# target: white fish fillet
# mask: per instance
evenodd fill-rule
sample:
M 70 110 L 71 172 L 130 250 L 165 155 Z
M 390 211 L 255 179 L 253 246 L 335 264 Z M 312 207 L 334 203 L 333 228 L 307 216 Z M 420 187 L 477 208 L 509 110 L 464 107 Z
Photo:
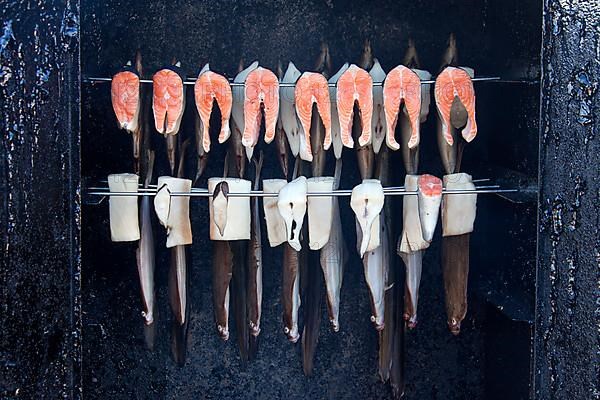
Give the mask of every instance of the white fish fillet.
M 443 236 L 449 236 L 460 235 L 472 232 L 476 214 L 476 208 L 477 194 L 444 194 L 442 202 L 442 224 Z M 461 190 L 459 189 L 475 190 L 471 175 L 465 173 L 457 173 L 443 176 L 444 188 L 447 190 Z
M 138 198 L 136 194 L 135 196 L 110 196 L 109 201 L 109 208 L 111 236 L 111 240 L 115 242 L 132 241 L 139 240 L 140 236 L 138 206 Z M 130 192 L 137 194 L 138 190 L 139 176 L 128 173 L 122 174 L 112 174 L 108 176 L 108 184 L 110 192 Z
M 188 179 L 176 178 L 168 176 L 162 176 L 158 178 L 158 188 L 160 192 L 155 197 L 154 206 L 159 220 L 167 229 L 167 238 L 166 247 L 169 248 L 192 243 L 192 234 L 189 213 L 189 196 L 169 196 L 173 192 L 191 192 L 192 181 Z M 168 211 L 165 220 L 165 209 L 168 209 Z M 168 200 L 168 206 L 165 205 Z
M 229 197 L 226 203 L 227 209 L 227 222 L 222 236 L 214 220 L 214 211 L 213 207 L 218 204 L 213 203 L 212 197 L 209 197 L 209 231 L 211 240 L 249 240 L 251 233 L 251 224 L 250 201 L 250 197 Z M 251 181 L 237 178 L 222 178 L 214 177 L 208 179 L 208 189 L 209 193 L 213 193 L 215 186 L 222 181 L 227 181 L 229 188 L 229 193 L 249 193 L 251 190 Z
M 263 197 L 263 207 L 267 229 L 267 234 L 270 247 L 275 247 L 287 241 L 287 237 L 285 223 L 279 212 L 277 204 L 277 197 Z M 288 182 L 283 179 L 266 179 L 262 181 L 264 193 L 278 193 Z

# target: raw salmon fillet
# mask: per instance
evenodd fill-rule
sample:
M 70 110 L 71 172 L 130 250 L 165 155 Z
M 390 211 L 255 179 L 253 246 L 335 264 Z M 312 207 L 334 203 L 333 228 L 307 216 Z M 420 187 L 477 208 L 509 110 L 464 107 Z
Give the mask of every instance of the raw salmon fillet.
M 402 103 L 403 103 L 409 118 L 409 122 L 411 127 L 411 134 L 408 144 L 408 148 L 413 148 L 418 145 L 420 138 L 420 120 L 419 122 L 421 107 L 421 84 L 419 76 L 410 69 L 400 64 L 389 72 L 384 83 L 383 92 L 384 104 L 387 126 L 387 135 L 386 140 L 388 147 L 397 151 L 400 147 L 394 136 L 395 130 L 398 120 L 398 114 Z
M 360 147 L 368 144 L 371 140 L 371 130 L 373 106 L 372 79 L 368 72 L 353 63 L 340 77 L 337 83 L 337 107 L 338 111 L 342 142 L 344 146 L 351 148 L 355 145 L 351 134 L 354 102 L 358 102 L 362 125 L 362 133 L 358 140 Z
M 324 149 L 328 150 L 331 145 L 331 108 L 328 83 L 326 78 L 321 73 L 305 72 L 297 81 L 295 89 L 295 102 L 296 112 L 303 127 L 308 153 L 312 153 L 310 138 L 311 119 L 313 104 L 316 104 L 318 112 L 323 122 L 325 128 Z
M 138 124 L 138 118 L 140 107 L 140 80 L 138 75 L 130 71 L 123 71 L 118 73 L 113 77 L 111 85 L 111 91 L 112 105 L 120 128 L 125 129 L 130 132 L 136 131 Z
M 179 74 L 171 69 L 165 68 L 154 74 L 153 79 L 153 107 L 155 126 L 158 132 L 165 135 L 174 134 L 178 132 L 185 105 L 184 86 L 183 81 Z
M 231 88 L 227 79 L 223 76 L 208 70 L 206 70 L 199 75 L 196 81 L 194 89 L 196 106 L 203 124 L 203 128 L 202 144 L 205 151 L 209 152 L 211 143 L 209 133 L 209 128 L 210 118 L 214 101 L 215 99 L 221 112 L 221 130 L 218 139 L 219 143 L 223 143 L 229 138 L 230 134 L 229 121 L 231 114 L 233 100 Z
M 460 68 L 452 67 L 446 67 L 439 75 L 436 80 L 435 87 L 435 97 L 437 109 L 442 123 L 442 132 L 445 139 L 449 145 L 453 145 L 453 139 L 450 130 L 450 120 L 451 108 L 456 97 L 465 108 L 468 116 L 466 125 L 462 130 L 462 136 L 467 142 L 471 142 L 475 137 L 477 133 L 477 126 L 475 118 L 475 93 L 471 78 L 466 71 Z
M 279 85 L 277 77 L 271 70 L 259 67 L 249 73 L 245 81 L 244 114 L 244 130 L 242 140 L 242 144 L 247 147 L 252 147 L 257 144 L 261 120 L 261 104 L 264 108 L 265 120 L 265 142 L 269 143 L 274 139 L 279 107 Z

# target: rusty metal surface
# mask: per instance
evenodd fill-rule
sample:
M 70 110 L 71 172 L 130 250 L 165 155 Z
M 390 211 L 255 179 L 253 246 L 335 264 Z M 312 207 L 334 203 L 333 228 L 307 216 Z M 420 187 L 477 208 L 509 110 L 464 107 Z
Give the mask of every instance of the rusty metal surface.
M 544 43 L 542 57 L 542 93 L 540 139 L 540 163 L 539 234 L 537 278 L 537 303 L 535 357 L 535 394 L 538 399 L 600 399 L 600 330 L 600 307 L 599 300 L 600 272 L 600 186 L 598 177 L 600 146 L 598 135 L 600 60 L 598 51 L 600 44 L 600 1 L 570 0 L 556 1 L 546 0 L 544 4 Z
M 79 171 L 79 1 L 39 1 L 4 1 L 0 10 L 0 121 L 2 140 L 0 151 L 0 194 L 2 198 L 0 212 L 1 255 L 0 270 L 0 399 L 76 398 L 79 394 L 80 322 L 79 284 L 80 280 L 79 235 L 80 230 Z

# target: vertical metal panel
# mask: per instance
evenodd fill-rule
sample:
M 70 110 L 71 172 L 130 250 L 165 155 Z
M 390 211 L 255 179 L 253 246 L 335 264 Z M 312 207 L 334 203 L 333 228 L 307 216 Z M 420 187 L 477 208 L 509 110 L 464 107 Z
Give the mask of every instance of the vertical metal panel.
M 38 1 L 2 2 L 0 39 L 0 99 L 2 143 L 0 150 L 0 186 L 2 194 L 1 221 L 2 259 L 0 271 L 0 398 L 79 398 L 80 330 L 79 278 L 80 266 L 79 235 L 80 231 L 79 114 L 80 101 L 79 78 L 79 1 Z
M 546 0 L 544 4 L 544 30 L 540 149 L 540 170 L 539 225 L 535 359 L 535 394 L 538 399 L 600 399 L 599 372 L 599 329 L 600 307 L 598 300 L 600 277 L 600 186 L 598 181 L 600 145 L 598 137 L 598 95 L 600 30 L 600 1 L 572 0 L 556 1 Z

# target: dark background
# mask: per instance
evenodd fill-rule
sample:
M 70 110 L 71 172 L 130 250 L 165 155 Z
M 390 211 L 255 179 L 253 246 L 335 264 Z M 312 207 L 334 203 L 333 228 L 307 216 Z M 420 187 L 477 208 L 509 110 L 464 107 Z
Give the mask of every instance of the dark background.
M 194 212 L 193 319 L 189 363 L 182 369 L 175 369 L 168 357 L 163 268 L 159 273 L 162 333 L 157 351 L 151 355 L 142 348 L 140 300 L 131 247 L 108 243 L 107 207 L 80 207 L 81 175 L 96 177 L 131 169 L 128 136 L 116 130 L 107 87 L 80 85 L 80 44 L 84 73 L 110 76 L 141 46 L 149 73 L 177 56 L 192 76 L 207 59 L 216 71 L 233 74 L 239 57 L 258 58 L 269 68 L 279 59 L 293 59 L 301 69 L 309 68 L 321 38 L 330 43 L 336 69 L 344 61 L 357 61 L 363 38 L 369 37 L 386 71 L 400 61 L 408 35 L 414 36 L 425 68 L 435 72 L 449 30 L 457 32 L 462 63 L 476 68 L 478 75 L 536 79 L 541 76 L 542 85 L 477 84 L 479 137 L 467 150 L 465 169 L 476 177 L 511 178 L 527 185 L 536 182 L 539 150 L 538 232 L 535 228 L 535 205 L 515 205 L 493 196 L 479 196 L 476 230 L 473 236 L 469 315 L 459 338 L 451 338 L 445 328 L 439 268 L 439 236 L 426 256 L 418 331 L 407 336 L 406 386 L 408 398 L 521 398 L 530 396 L 541 399 L 598 398 L 598 363 L 597 296 L 599 238 L 598 159 L 598 29 L 599 2 L 584 0 L 507 1 L 415 2 L 223 2 L 83 2 L 68 0 L 14 0 L 2 2 L 0 48 L 0 127 L 1 257 L 0 286 L 0 398 L 17 399 L 97 398 L 268 397 L 375 398 L 389 395 L 375 377 L 375 336 L 367 320 L 366 291 L 357 258 L 348 266 L 343 291 L 342 330 L 337 336 L 322 330 L 314 379 L 301 376 L 300 353 L 281 338 L 278 296 L 279 266 L 267 266 L 264 328 L 259 359 L 242 372 L 233 343 L 221 344 L 213 333 L 209 296 L 210 290 L 201 220 L 207 213 L 199 201 Z M 441 173 L 429 120 L 424 128 L 421 171 Z M 351 152 L 346 150 L 344 188 L 356 184 L 356 166 Z M 536 235 L 538 239 L 537 276 L 533 278 Z M 212 162 L 208 175 L 219 173 L 219 162 Z M 531 343 L 535 292 L 535 341 Z M 266 261 L 280 259 L 267 250 Z M 404 173 L 396 160 L 398 181 Z M 223 158 L 215 146 L 214 160 Z M 345 221 L 352 218 L 344 204 Z M 273 162 L 267 172 L 275 175 Z
M 169 358 L 170 333 L 166 281 L 168 261 L 163 228 L 154 226 L 158 245 L 157 286 L 159 307 L 157 348 L 153 354 L 143 348 L 140 295 L 133 245 L 110 243 L 107 205 L 83 208 L 84 395 L 89 398 L 282 398 L 387 398 L 391 391 L 377 379 L 377 336 L 369 320 L 369 300 L 361 264 L 355 249 L 354 221 L 346 198 L 341 201 L 343 223 L 352 257 L 345 271 L 340 315 L 341 331 L 334 335 L 328 327 L 324 302 L 315 373 L 310 379 L 303 376 L 300 347 L 289 344 L 281 331 L 281 250 L 264 247 L 264 292 L 261 340 L 258 359 L 242 369 L 235 339 L 223 344 L 214 332 L 211 295 L 211 250 L 207 228 L 207 202 L 196 199 L 191 207 L 194 242 L 191 246 L 191 318 L 188 362 L 178 369 Z M 434 6 L 429 2 L 246 1 L 236 2 L 147 1 L 82 3 L 82 70 L 84 76 L 111 76 L 141 49 L 146 77 L 175 58 L 181 61 L 183 70 L 191 79 L 207 61 L 213 70 L 234 77 L 240 57 L 248 63 L 257 58 L 267 69 L 292 60 L 300 70 L 312 69 L 322 39 L 330 45 L 334 72 L 346 61 L 358 63 L 365 38 L 371 41 L 374 53 L 387 71 L 401 62 L 409 36 L 416 41 L 423 68 L 437 74 L 450 31 L 456 33 L 461 63 L 475 68 L 477 75 L 534 80 L 539 76 L 541 32 L 541 6 L 534 4 L 524 6 L 518 2 L 448 2 Z M 471 246 L 470 310 L 459 338 L 447 332 L 440 261 L 439 232 L 425 258 L 419 308 L 420 323 L 416 331 L 406 334 L 406 398 L 525 398 L 529 395 L 535 264 L 535 201 L 518 205 L 492 195 L 481 195 L 478 202 L 478 215 Z M 478 178 L 516 176 L 507 186 L 537 181 L 539 85 L 522 83 L 477 83 L 479 136 L 465 152 L 463 170 Z M 108 83 L 82 87 L 82 175 L 97 181 L 109 173 L 132 171 L 130 135 L 117 129 L 111 106 Z M 420 171 L 443 175 L 435 138 L 434 107 L 422 132 Z M 342 188 L 350 188 L 360 182 L 354 152 L 345 149 Z M 221 175 L 225 146 L 212 145 L 206 177 Z M 261 145 L 268 159 L 263 178 L 281 177 L 272 146 Z M 168 173 L 162 137 L 153 135 L 159 153 L 155 176 Z M 400 153 L 393 154 L 394 183 L 400 186 L 405 178 Z M 194 103 L 190 100 L 180 135 L 192 135 Z M 189 158 L 187 176 L 194 177 L 193 153 Z M 332 153 L 327 172 L 332 175 Z M 206 186 L 204 178 L 196 186 Z

